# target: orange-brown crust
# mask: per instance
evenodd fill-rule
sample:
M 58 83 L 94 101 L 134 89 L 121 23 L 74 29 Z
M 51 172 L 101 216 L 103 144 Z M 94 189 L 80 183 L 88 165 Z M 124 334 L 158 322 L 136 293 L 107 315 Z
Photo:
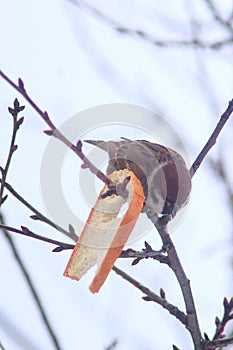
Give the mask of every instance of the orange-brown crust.
M 130 235 L 142 209 L 143 204 L 144 200 L 144 195 L 142 187 L 140 182 L 137 178 L 132 172 L 127 169 L 124 169 L 124 173 L 127 177 L 130 176 L 130 181 L 132 181 L 133 187 L 134 189 L 132 198 L 127 211 L 126 212 L 114 236 L 114 238 L 103 259 L 91 284 L 89 288 L 92 293 L 97 293 L 105 281 L 114 264 L 114 263 L 119 256 Z M 85 235 L 88 225 L 95 210 L 98 200 L 97 201 L 91 211 L 87 221 L 76 245 L 69 260 L 63 276 L 69 277 L 72 279 L 79 280 L 80 278 L 73 276 L 69 275 L 69 269 L 70 265 L 80 246 L 80 242 Z M 100 193 L 100 195 L 106 192 L 108 186 L 104 186 L 104 187 Z M 112 180 L 113 174 L 108 176 Z

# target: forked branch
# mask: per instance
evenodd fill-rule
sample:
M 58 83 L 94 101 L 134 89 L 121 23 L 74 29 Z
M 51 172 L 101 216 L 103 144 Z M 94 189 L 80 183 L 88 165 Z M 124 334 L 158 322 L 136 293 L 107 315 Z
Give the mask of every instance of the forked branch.
M 195 160 L 190 169 L 190 173 L 192 177 L 193 177 L 195 173 L 198 169 L 206 156 L 210 150 L 214 145 L 216 143 L 217 139 L 225 124 L 228 120 L 232 114 L 233 110 L 233 98 L 229 103 L 227 108 L 223 114 L 221 115 L 220 119 L 210 137 L 205 145 Z

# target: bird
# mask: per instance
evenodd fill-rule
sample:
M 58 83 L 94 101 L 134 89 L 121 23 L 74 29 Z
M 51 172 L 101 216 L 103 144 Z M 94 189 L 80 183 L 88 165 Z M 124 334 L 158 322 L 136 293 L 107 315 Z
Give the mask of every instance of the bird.
M 122 170 L 126 168 L 134 173 L 140 181 L 143 188 L 145 199 L 143 206 L 142 211 L 148 214 L 152 212 L 158 216 L 169 215 L 173 218 L 178 211 L 187 204 L 191 190 L 191 178 L 190 173 L 183 158 L 179 153 L 172 149 L 159 144 L 144 140 L 132 140 L 122 137 L 120 141 L 83 140 L 84 141 L 107 152 L 109 158 L 106 172 L 108 175 L 117 170 Z

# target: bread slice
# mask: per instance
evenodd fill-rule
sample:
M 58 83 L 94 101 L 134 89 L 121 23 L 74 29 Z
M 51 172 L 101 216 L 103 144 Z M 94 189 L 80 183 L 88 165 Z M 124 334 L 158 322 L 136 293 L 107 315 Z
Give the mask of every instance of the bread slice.
M 65 269 L 64 276 L 69 277 L 78 281 L 92 266 L 97 265 L 97 271 L 89 288 L 92 293 L 97 293 L 105 281 L 115 261 L 119 256 L 130 235 L 142 209 L 144 198 L 143 190 L 140 182 L 134 174 L 134 173 L 125 168 L 124 170 L 116 171 L 108 176 L 116 184 L 122 183 L 126 178 L 131 177 L 126 187 L 128 194 L 127 202 L 128 207 L 125 213 L 120 217 L 122 207 L 126 200 L 115 194 L 102 198 L 100 196 L 108 191 L 108 187 L 104 186 L 96 203 L 92 209 L 82 232 Z

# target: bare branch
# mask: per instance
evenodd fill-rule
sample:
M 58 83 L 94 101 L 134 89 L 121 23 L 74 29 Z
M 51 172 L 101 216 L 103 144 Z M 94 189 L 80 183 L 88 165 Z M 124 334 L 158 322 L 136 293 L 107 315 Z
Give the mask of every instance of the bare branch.
M 118 22 L 114 19 L 91 4 L 85 1 L 81 1 L 69 0 L 71 2 L 75 5 L 79 7 L 83 8 L 102 20 L 106 23 L 114 28 L 118 32 L 122 34 L 131 35 L 135 36 L 156 46 L 160 48 L 167 48 L 171 47 L 176 48 L 192 48 L 211 49 L 216 50 L 233 43 L 233 36 L 231 35 L 228 37 L 218 41 L 207 42 L 196 38 L 194 39 L 176 39 L 178 40 L 162 39 L 156 38 L 144 31 L 136 29 L 128 28 Z M 223 20 L 224 26 L 227 26 L 228 22 Z
M 11 185 L 6 182 L 5 182 L 4 186 L 12 195 L 29 209 L 36 215 L 32 215 L 31 218 L 35 220 L 39 220 L 49 225 L 65 235 L 74 241 L 77 241 L 78 237 L 75 233 L 70 230 L 68 231 L 62 228 L 62 227 L 55 223 L 40 212 L 22 197 Z M 1 180 L 0 178 L 0 182 L 1 184 Z
M 220 339 L 212 341 L 204 341 L 203 344 L 203 349 L 206 350 L 214 350 L 225 347 L 229 345 L 233 344 L 233 337 L 225 339 Z
M 119 257 L 120 258 L 134 258 L 132 265 L 136 265 L 137 263 L 143 259 L 146 259 L 151 258 L 151 259 L 159 261 L 161 263 L 169 264 L 169 260 L 167 256 L 164 254 L 165 252 L 163 249 L 158 251 L 153 250 L 150 245 L 146 242 L 145 243 L 145 248 L 142 249 L 142 251 L 136 251 L 130 248 L 124 251 L 122 251 Z
M 115 266 L 113 266 L 113 271 L 141 291 L 147 296 L 142 298 L 147 301 L 152 301 L 159 304 L 160 305 L 165 309 L 172 315 L 175 317 L 183 324 L 187 327 L 187 316 L 180 310 L 175 306 L 171 304 L 165 299 L 156 294 L 139 282 Z
M 215 6 L 212 0 L 204 0 L 207 6 L 215 20 L 217 21 L 226 29 L 232 34 L 233 34 L 233 28 L 230 21 L 224 19 L 219 12 Z
M 164 216 L 158 219 L 153 212 L 148 211 L 147 214 L 148 217 L 152 222 L 158 231 L 160 235 L 164 247 L 166 247 L 169 261 L 169 266 L 173 271 L 176 277 L 181 289 L 183 296 L 185 304 L 187 317 L 187 328 L 189 331 L 193 340 L 195 346 L 195 350 L 202 350 L 202 338 L 197 316 L 195 305 L 190 285 L 190 281 L 187 277 L 182 266 L 177 253 L 171 237 L 167 231 L 167 225 L 171 217 L 169 216 Z
M 42 111 L 38 106 L 31 98 L 27 93 L 23 82 L 19 77 L 18 82 L 18 86 L 6 75 L 0 70 L 0 76 L 10 85 L 24 97 L 25 99 L 50 128 L 50 129 L 45 131 L 46 134 L 58 138 L 62 142 L 76 154 L 83 161 L 93 174 L 94 174 L 102 181 L 111 188 L 115 188 L 115 186 L 108 177 L 99 170 L 95 166 L 84 154 L 82 151 L 82 144 L 80 140 L 78 141 L 76 145 L 72 144 L 56 127 L 53 123 L 46 111 Z
M 3 194 L 7 175 L 13 155 L 17 148 L 17 145 L 15 145 L 16 135 L 18 130 L 24 119 L 22 118 L 18 119 L 18 114 L 26 107 L 20 105 L 17 99 L 15 99 L 14 102 L 13 108 L 9 107 L 8 110 L 11 115 L 12 115 L 13 119 L 13 128 L 10 146 L 8 155 L 5 167 L 0 169 L 2 174 L 1 184 L 0 189 L 0 208 L 3 203 L 7 197 L 7 196 L 3 197 Z
M 225 297 L 224 300 L 223 304 L 224 308 L 224 313 L 221 321 L 217 316 L 215 320 L 216 327 L 215 336 L 214 334 L 213 340 L 221 339 L 221 338 L 225 336 L 223 333 L 226 325 L 229 321 L 233 320 L 233 297 L 229 302 Z
M 8 226 L 7 226 L 4 224 L 0 224 L 0 229 L 7 231 L 12 232 L 29 237 L 48 243 L 56 245 L 60 249 L 59 251 L 70 249 L 74 249 L 74 245 L 65 243 L 39 235 L 31 231 L 26 227 L 25 226 L 21 226 L 21 230 Z M 54 250 L 57 251 L 59 250 Z
M 193 177 L 195 173 L 200 166 L 202 162 L 212 147 L 213 147 L 216 142 L 219 135 L 225 124 L 230 117 L 233 111 L 233 100 L 231 100 L 225 112 L 221 115 L 220 119 L 210 137 L 205 145 L 190 168 L 190 173 L 192 177 Z
M 136 30 L 123 27 L 119 27 L 115 30 L 123 34 L 133 35 L 138 37 L 141 39 L 151 43 L 151 44 L 160 48 L 191 48 L 210 49 L 217 50 L 223 47 L 224 46 L 231 45 L 233 42 L 233 37 L 231 36 L 224 39 L 218 41 L 208 42 L 203 41 L 197 38 L 193 39 L 183 39 L 177 40 L 163 39 L 158 39 L 151 36 L 147 33 L 140 30 Z
M 16 260 L 24 276 L 38 308 L 47 330 L 53 343 L 55 349 L 59 350 L 63 350 L 54 331 L 49 321 L 48 317 L 40 299 L 38 292 L 37 292 L 29 273 L 22 259 L 12 238 L 7 230 L 8 229 L 3 228 L 4 224 L 4 220 L 2 214 L 0 213 L 1 230 L 2 230 L 10 246 Z

